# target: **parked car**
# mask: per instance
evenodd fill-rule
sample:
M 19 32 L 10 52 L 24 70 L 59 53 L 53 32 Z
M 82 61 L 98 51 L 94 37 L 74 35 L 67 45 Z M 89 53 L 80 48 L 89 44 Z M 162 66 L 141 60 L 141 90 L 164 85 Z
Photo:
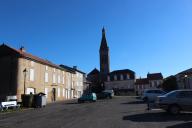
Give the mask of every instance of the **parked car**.
M 158 96 L 156 102 L 159 107 L 165 110 L 170 113 L 175 114 L 181 113 L 179 112 L 182 111 L 192 111 L 192 90 L 177 90 L 170 92 L 162 96 Z
M 78 97 L 78 103 L 83 103 L 87 101 L 90 102 L 95 102 L 97 99 L 97 97 L 95 93 L 87 93 L 83 94 L 79 99 Z
M 111 88 L 111 90 L 105 90 L 102 92 L 106 92 L 111 94 L 111 98 L 112 97 L 114 96 L 114 92 Z
M 141 98 L 142 98 L 142 100 L 146 101 L 144 102 L 149 102 L 147 101 L 152 102 L 156 100 L 157 96 L 160 96 L 165 94 L 167 93 L 160 89 L 145 89 Z
M 111 100 L 112 96 L 111 93 L 107 92 L 100 92 L 102 93 L 97 93 L 97 99 L 103 99 L 110 98 Z

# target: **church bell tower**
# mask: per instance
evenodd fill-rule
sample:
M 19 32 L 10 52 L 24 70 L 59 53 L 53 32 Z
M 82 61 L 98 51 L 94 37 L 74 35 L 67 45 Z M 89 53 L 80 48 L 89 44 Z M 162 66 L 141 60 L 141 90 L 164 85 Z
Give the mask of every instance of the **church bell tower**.
M 102 36 L 100 48 L 99 53 L 100 51 L 100 69 L 101 81 L 103 82 L 107 80 L 107 76 L 109 72 L 110 74 L 110 65 L 109 52 L 109 48 L 107 44 L 105 33 L 105 29 L 103 27 L 102 32 Z

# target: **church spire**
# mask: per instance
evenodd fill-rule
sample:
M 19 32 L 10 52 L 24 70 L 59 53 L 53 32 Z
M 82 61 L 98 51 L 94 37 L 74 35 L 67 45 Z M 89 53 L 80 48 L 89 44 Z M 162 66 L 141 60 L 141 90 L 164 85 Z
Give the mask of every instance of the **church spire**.
M 102 36 L 105 36 L 105 28 L 103 26 L 102 31 Z
M 101 81 L 103 82 L 107 80 L 107 76 L 110 71 L 110 65 L 109 52 L 109 48 L 107 44 L 106 36 L 105 35 L 105 30 L 103 26 L 102 31 L 102 36 L 100 48 L 100 73 Z
M 100 50 L 108 49 L 108 47 L 105 34 L 105 28 L 103 26 L 102 31 L 102 37 L 101 41 Z

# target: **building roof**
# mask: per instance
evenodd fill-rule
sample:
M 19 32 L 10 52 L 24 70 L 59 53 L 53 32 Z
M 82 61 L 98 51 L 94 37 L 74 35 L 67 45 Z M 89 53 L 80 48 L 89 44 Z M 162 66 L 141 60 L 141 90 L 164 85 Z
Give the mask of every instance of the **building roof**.
M 192 68 L 185 70 L 177 74 L 188 75 L 192 75 Z
M 123 69 L 121 70 L 115 70 L 109 73 L 108 75 L 112 76 L 117 75 L 117 76 L 123 74 L 129 74 L 131 79 L 135 79 L 135 72 L 129 69 Z
M 65 69 L 69 72 L 75 73 L 75 70 L 72 68 L 68 66 L 62 64 L 58 66 L 60 66 L 60 67 Z
M 99 75 L 100 73 L 100 71 L 96 68 L 94 69 L 89 73 L 87 74 L 90 75 Z
M 162 80 L 163 78 L 162 74 L 160 73 L 148 73 L 147 76 L 148 79 L 151 80 Z
M 59 66 L 67 70 L 68 71 L 75 73 L 75 71 L 82 73 L 83 74 L 87 74 L 77 69 L 75 65 L 73 68 L 62 64 Z
M 10 54 L 20 57 L 34 61 L 38 62 L 39 63 L 47 65 L 58 69 L 65 70 L 66 70 L 65 68 L 61 67 L 60 66 L 55 64 L 50 61 L 40 58 L 31 54 L 25 52 L 21 50 L 18 50 L 7 45 L 3 44 L 1 45 L 0 46 L 0 55 L 2 55 L 6 53 L 6 54 Z
M 149 80 L 146 78 L 139 78 L 141 79 L 136 79 L 136 80 L 135 84 L 138 85 L 142 85 L 149 84 Z
M 115 70 L 109 73 L 112 74 L 125 74 L 123 73 L 135 74 L 135 72 L 129 69 L 124 69 L 120 70 Z

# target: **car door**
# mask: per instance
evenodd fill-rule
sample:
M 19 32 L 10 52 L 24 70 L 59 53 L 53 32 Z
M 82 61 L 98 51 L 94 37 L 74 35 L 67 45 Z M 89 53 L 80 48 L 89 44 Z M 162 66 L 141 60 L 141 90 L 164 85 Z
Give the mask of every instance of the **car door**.
M 163 93 L 162 92 L 161 90 L 154 90 L 153 96 L 153 100 L 156 100 L 157 96 L 159 96 Z
M 188 111 L 192 111 L 192 91 L 186 91 L 185 94 L 186 92 L 184 102 L 185 102 L 186 110 Z
M 181 91 L 177 96 L 177 102 L 180 107 L 185 111 L 192 111 L 192 101 L 191 96 L 192 98 L 192 92 L 190 91 Z

